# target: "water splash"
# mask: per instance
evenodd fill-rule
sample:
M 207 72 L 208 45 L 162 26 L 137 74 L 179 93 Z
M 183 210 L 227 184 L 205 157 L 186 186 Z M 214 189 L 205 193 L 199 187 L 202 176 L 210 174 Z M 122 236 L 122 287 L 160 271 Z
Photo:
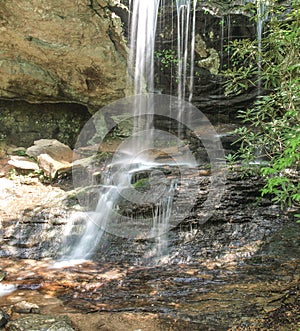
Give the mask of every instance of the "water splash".
M 8 295 L 13 292 L 17 289 L 17 286 L 12 284 L 4 284 L 0 283 L 0 298 L 4 296 Z

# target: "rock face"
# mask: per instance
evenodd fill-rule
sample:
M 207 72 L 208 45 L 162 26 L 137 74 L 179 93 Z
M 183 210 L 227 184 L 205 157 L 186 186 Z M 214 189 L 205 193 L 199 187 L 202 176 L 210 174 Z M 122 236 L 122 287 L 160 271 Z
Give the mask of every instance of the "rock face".
M 243 11 L 243 6 L 239 7 L 237 2 L 231 1 L 201 1 L 197 1 L 196 16 L 195 39 L 194 83 L 192 103 L 207 115 L 209 119 L 213 124 L 225 123 L 231 123 L 236 120 L 236 111 L 247 106 L 254 100 L 257 91 L 254 89 L 242 95 L 229 98 L 225 97 L 223 91 L 223 82 L 224 78 L 220 71 L 229 68 L 231 60 L 231 54 L 228 50 L 231 41 L 248 38 L 252 39 L 256 37 L 255 26 L 249 17 Z M 166 23 L 158 26 L 156 59 L 156 88 L 165 94 L 176 94 L 177 90 L 177 28 L 172 26 L 173 15 L 176 15 L 176 9 L 170 4 L 166 4 L 166 9 L 161 14 Z M 189 90 L 187 85 L 186 91 Z
M 2 0 L 0 11 L 0 27 L 1 33 L 0 50 L 0 137 L 6 137 L 9 143 L 27 147 L 35 140 L 43 138 L 55 138 L 73 147 L 78 134 L 88 119 L 89 112 L 93 113 L 103 106 L 124 96 L 127 89 L 127 51 L 126 42 L 128 23 L 128 1 L 124 0 L 81 1 L 76 2 L 69 0 L 63 2 L 56 0 L 48 1 Z M 199 1 L 197 8 L 195 58 L 195 83 L 193 103 L 207 115 L 214 124 L 230 122 L 235 118 L 236 110 L 246 106 L 256 97 L 256 91 L 229 100 L 223 96 L 220 72 L 230 62 L 229 58 L 230 54 L 224 50 L 232 39 L 255 37 L 255 27 L 246 16 L 236 13 L 236 9 L 227 2 L 214 1 L 210 3 Z M 159 24 L 157 33 L 156 62 L 156 88 L 164 93 L 173 95 L 177 93 L 176 72 L 177 32 L 172 27 L 172 18 L 175 14 L 173 8 L 162 11 L 166 17 L 160 16 L 160 20 L 167 23 L 163 26 Z M 161 65 L 171 54 L 176 54 L 168 65 Z M 164 60 L 158 53 L 168 55 Z
M 43 138 L 48 138 L 56 139 L 70 146 L 74 146 L 78 134 L 82 127 L 91 116 L 86 106 L 77 104 L 63 103 L 55 103 L 31 104 L 24 101 L 16 101 L 0 100 L 0 137 L 4 138 L 7 143 L 19 146 L 28 147 L 32 145 L 34 141 Z M 1 157 L 1 149 L 0 154 Z
M 126 53 L 125 44 L 122 37 L 121 21 L 119 17 L 108 9 L 106 1 L 102 1 L 94 9 L 91 0 L 90 5 L 85 1 L 76 2 L 69 0 L 62 2 L 57 0 L 49 1 L 5 1 L 1 1 L 0 18 L 1 39 L 0 44 L 1 51 L 0 60 L 0 97 L 7 99 L 21 99 L 32 103 L 45 102 L 70 102 L 95 106 L 102 106 L 113 100 L 123 97 L 126 86 Z
M 0 29 L 1 33 L 0 48 L 0 137 L 6 138 L 8 142 L 20 146 L 29 147 L 36 139 L 47 138 L 56 138 L 71 146 L 75 144 L 78 133 L 89 117 L 89 113 L 94 111 L 107 104 L 124 96 L 126 87 L 126 64 L 127 52 L 123 35 L 121 18 L 109 8 L 121 14 L 125 12 L 116 1 L 102 1 L 96 4 L 92 1 L 82 1 L 76 2 L 69 0 L 62 2 L 57 0 L 51 1 L 6 1 L 1 1 L 0 16 Z

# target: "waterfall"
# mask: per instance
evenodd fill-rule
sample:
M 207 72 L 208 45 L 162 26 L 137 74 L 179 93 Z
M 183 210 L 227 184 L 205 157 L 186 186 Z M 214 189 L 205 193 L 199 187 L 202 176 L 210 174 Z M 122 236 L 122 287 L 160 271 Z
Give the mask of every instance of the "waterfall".
M 172 208 L 175 191 L 177 187 L 177 180 L 172 180 L 167 194 L 162 200 L 160 204 L 156 206 L 153 217 L 153 221 L 152 236 L 156 238 L 156 244 L 154 250 L 154 252 L 156 259 L 160 259 L 164 254 L 165 256 L 167 251 L 168 245 L 168 238 L 167 234 L 169 230 L 169 223 L 171 215 Z
M 256 2 L 257 8 L 257 34 L 258 54 L 258 58 L 257 62 L 258 68 L 258 95 L 261 95 L 261 86 L 262 82 L 261 81 L 262 61 L 262 45 L 263 27 L 264 23 L 267 18 L 268 14 L 267 9 L 267 4 L 265 0 L 257 0 L 257 4 Z
M 71 250 L 63 259 L 73 261 L 91 258 L 99 245 L 100 239 L 105 231 L 126 237 L 126 234 L 139 232 L 129 227 L 137 226 L 149 226 L 148 220 L 142 219 L 131 219 L 118 213 L 122 199 L 130 203 L 136 203 L 140 201 L 150 203 L 152 197 L 155 204 L 152 220 L 152 226 L 150 237 L 155 237 L 156 242 L 155 247 L 156 255 L 161 256 L 165 254 L 168 246 L 167 233 L 170 228 L 170 222 L 173 200 L 177 186 L 177 181 L 164 178 L 164 183 L 156 182 L 146 200 L 142 200 L 143 196 L 140 192 L 133 189 L 134 176 L 142 171 L 155 172 L 155 168 L 161 168 L 165 165 L 170 166 L 170 161 L 159 162 L 155 160 L 151 162 L 147 158 L 149 151 L 155 149 L 155 141 L 162 142 L 171 141 L 172 137 L 163 135 L 162 130 L 156 134 L 153 123 L 154 113 L 154 56 L 155 38 L 160 0 L 130 0 L 131 13 L 130 20 L 130 52 L 128 60 L 129 74 L 134 84 L 133 91 L 135 95 L 133 107 L 130 103 L 130 110 L 133 114 L 133 129 L 132 136 L 122 142 L 115 152 L 112 161 L 106 167 L 106 174 L 99 188 L 99 198 L 95 211 L 87 213 L 87 218 L 83 233 L 73 245 Z M 189 100 L 192 96 L 194 67 L 195 22 L 196 18 L 196 0 L 176 0 L 178 16 L 178 80 L 178 93 L 179 103 L 178 114 L 182 111 L 187 86 L 189 90 Z M 166 187 L 170 186 L 160 195 L 159 186 Z M 189 65 L 189 78 L 186 72 Z M 180 157 L 184 155 L 181 150 Z M 156 201 L 155 195 L 159 197 Z M 125 227 L 126 231 L 122 232 Z
M 188 84 L 189 91 L 189 95 L 188 99 L 190 103 L 192 99 L 193 82 L 194 68 L 194 59 L 195 37 L 195 33 L 196 11 L 197 0 L 176 0 L 177 16 L 177 42 L 178 64 L 178 96 L 179 100 L 185 99 L 186 95 L 186 87 Z M 189 65 L 190 67 L 189 77 L 187 77 L 187 71 Z M 192 20 L 190 19 L 192 14 Z M 190 62 L 188 63 L 189 58 Z
M 131 0 L 130 3 L 131 18 L 130 27 L 130 52 L 128 62 L 128 64 L 130 75 L 133 79 L 134 87 L 133 86 L 134 94 L 136 95 L 151 93 L 154 91 L 154 51 L 158 12 L 160 0 L 145 1 L 143 0 Z M 143 149 L 148 149 L 153 143 L 152 130 L 153 132 L 153 108 L 152 95 L 149 94 L 149 98 L 146 102 L 140 103 L 140 98 L 136 103 L 133 111 L 134 115 L 134 125 L 133 132 L 135 133 L 144 130 L 146 135 L 145 139 L 136 139 L 135 143 L 132 147 L 132 153 L 134 154 Z M 147 113 L 147 117 L 143 116 Z
M 148 92 L 153 92 L 154 88 L 154 48 L 158 11 L 160 0 L 153 0 L 149 1 L 141 0 L 130 0 L 130 6 L 132 14 L 131 21 L 130 46 L 129 65 L 130 71 L 134 78 L 134 94 L 140 94 Z
M 124 192 L 132 187 L 131 183 L 133 174 L 131 170 L 138 171 L 140 166 L 139 162 L 144 162 L 141 158 L 141 154 L 149 149 L 152 144 L 153 118 L 153 109 L 152 94 L 150 93 L 148 98 L 137 98 L 135 103 L 133 112 L 134 118 L 133 129 L 133 133 L 130 141 L 125 148 L 127 153 L 121 154 L 116 151 L 115 156 L 111 164 L 107 165 L 107 172 L 110 176 L 105 176 L 105 179 L 99 189 L 99 199 L 95 211 L 87 213 L 87 218 L 84 232 L 69 253 L 65 258 L 72 261 L 91 258 L 97 247 L 104 232 L 111 222 L 117 217 L 123 218 L 115 212 L 118 207 L 118 203 Z M 159 0 L 146 1 L 142 0 L 130 0 L 131 15 L 130 20 L 130 52 L 128 62 L 128 68 L 134 84 L 134 92 L 136 95 L 143 94 L 147 95 L 154 90 L 154 49 L 157 20 L 159 4 Z M 141 137 L 138 132 L 144 132 L 146 136 Z M 146 118 L 142 116 L 146 114 Z

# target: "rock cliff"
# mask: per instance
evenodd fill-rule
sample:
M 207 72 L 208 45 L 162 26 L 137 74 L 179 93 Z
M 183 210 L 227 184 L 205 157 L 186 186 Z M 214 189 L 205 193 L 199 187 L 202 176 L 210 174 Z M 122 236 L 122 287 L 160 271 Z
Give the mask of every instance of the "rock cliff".
M 0 10 L 0 28 L 1 32 L 0 47 L 0 99 L 24 100 L 33 103 L 56 102 L 76 103 L 98 108 L 114 100 L 123 97 L 126 86 L 126 46 L 123 36 L 121 18 L 108 8 L 118 8 L 118 1 L 100 1 L 96 4 L 92 1 L 84 1 L 34 0 L 29 2 L 25 0 L 12 1 L 2 0 Z

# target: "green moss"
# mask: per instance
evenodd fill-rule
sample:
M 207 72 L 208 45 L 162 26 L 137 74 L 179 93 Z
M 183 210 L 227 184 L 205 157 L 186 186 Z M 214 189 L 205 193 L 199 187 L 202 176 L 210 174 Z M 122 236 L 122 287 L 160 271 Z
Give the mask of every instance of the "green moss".
M 143 178 L 139 180 L 133 184 L 133 188 L 138 190 L 141 189 L 146 189 L 150 188 L 149 178 Z

